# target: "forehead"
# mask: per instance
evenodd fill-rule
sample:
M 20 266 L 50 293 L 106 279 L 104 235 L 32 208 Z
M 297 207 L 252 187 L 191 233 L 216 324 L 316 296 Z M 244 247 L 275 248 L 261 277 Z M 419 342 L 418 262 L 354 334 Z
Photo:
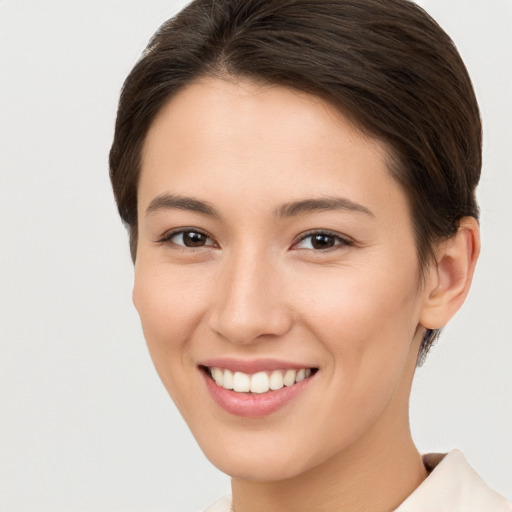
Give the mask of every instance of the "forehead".
M 161 192 L 190 195 L 191 189 L 200 196 L 213 196 L 234 200 L 243 196 L 250 203 L 269 203 L 284 202 L 305 196 L 333 194 L 350 195 L 352 200 L 361 202 L 373 195 L 382 196 L 383 192 L 404 195 L 388 170 L 389 152 L 384 143 L 366 136 L 333 106 L 319 97 L 281 86 L 260 85 L 249 81 L 232 81 L 209 78 L 196 82 L 182 90 L 165 105 L 155 119 L 149 131 L 144 145 L 138 203 L 146 203 Z
M 260 127 L 266 126 L 265 134 L 273 125 L 284 135 L 291 133 L 295 137 L 300 136 L 298 129 L 303 126 L 305 135 L 322 130 L 332 131 L 332 125 L 347 127 L 346 135 L 371 143 L 375 148 L 379 147 L 385 155 L 390 150 L 384 142 L 366 135 L 338 109 L 333 104 L 318 96 L 300 90 L 274 84 L 265 84 L 246 79 L 222 79 L 210 77 L 203 77 L 181 89 L 160 109 L 151 126 L 147 138 L 152 139 L 155 131 L 159 131 L 165 125 L 169 128 L 170 122 L 183 128 L 193 128 L 197 134 L 204 134 L 203 128 L 208 131 L 208 135 L 213 135 L 215 125 L 226 134 L 226 128 L 231 127 L 236 134 L 240 129 L 251 130 L 256 142 L 261 134 Z

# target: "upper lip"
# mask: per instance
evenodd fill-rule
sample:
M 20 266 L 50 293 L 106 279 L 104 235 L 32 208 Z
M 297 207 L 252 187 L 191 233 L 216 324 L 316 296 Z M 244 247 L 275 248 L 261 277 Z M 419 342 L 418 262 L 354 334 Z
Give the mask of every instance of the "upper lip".
M 283 370 L 290 369 L 313 368 L 315 367 L 308 364 L 268 358 L 263 358 L 250 360 L 248 359 L 241 359 L 229 358 L 220 358 L 208 359 L 200 362 L 198 366 L 202 366 L 211 368 L 216 367 L 229 370 L 234 372 L 238 371 L 243 373 L 252 374 L 263 371 L 269 371 L 283 369 Z

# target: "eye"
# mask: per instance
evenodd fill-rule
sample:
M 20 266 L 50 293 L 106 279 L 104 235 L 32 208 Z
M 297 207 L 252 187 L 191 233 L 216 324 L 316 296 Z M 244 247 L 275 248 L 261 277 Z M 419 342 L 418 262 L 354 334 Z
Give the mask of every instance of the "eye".
M 207 235 L 200 231 L 190 229 L 186 230 L 182 230 L 170 232 L 163 237 L 159 242 L 166 243 L 170 243 L 178 246 L 190 248 L 198 248 L 208 246 L 215 246 L 213 240 Z
M 352 242 L 336 234 L 328 232 L 313 232 L 302 236 L 298 242 L 292 247 L 295 249 L 325 250 L 331 249 L 338 246 L 348 246 L 352 245 Z

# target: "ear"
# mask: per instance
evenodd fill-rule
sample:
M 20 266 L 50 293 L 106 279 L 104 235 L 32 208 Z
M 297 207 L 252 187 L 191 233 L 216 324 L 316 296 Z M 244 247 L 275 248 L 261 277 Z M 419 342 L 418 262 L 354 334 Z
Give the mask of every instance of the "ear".
M 420 324 L 427 329 L 438 329 L 445 326 L 462 305 L 469 291 L 480 250 L 480 234 L 478 222 L 472 217 L 463 217 L 460 222 L 457 233 L 439 245 L 436 251 L 436 257 L 430 269 L 426 283 L 423 308 L 421 313 Z

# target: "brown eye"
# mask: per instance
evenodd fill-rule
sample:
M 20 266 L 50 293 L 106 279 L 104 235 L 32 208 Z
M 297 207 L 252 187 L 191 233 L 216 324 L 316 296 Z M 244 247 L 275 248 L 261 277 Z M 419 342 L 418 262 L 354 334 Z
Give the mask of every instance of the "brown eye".
M 183 231 L 175 232 L 165 237 L 164 242 L 169 242 L 176 245 L 191 248 L 196 248 L 208 246 L 214 246 L 213 242 L 210 237 L 203 233 L 198 231 L 190 230 Z
M 323 250 L 327 250 L 333 248 L 340 247 L 340 248 L 352 245 L 350 241 L 345 239 L 338 235 L 327 232 L 317 232 L 305 235 L 294 247 L 296 249 Z
M 325 249 L 333 247 L 336 243 L 336 240 L 334 236 L 323 234 L 319 234 L 311 236 L 311 246 L 315 249 Z
M 190 231 L 191 232 L 186 232 L 182 234 L 183 242 L 185 246 L 190 247 L 201 247 L 207 244 L 206 243 L 208 238 L 204 234 Z

